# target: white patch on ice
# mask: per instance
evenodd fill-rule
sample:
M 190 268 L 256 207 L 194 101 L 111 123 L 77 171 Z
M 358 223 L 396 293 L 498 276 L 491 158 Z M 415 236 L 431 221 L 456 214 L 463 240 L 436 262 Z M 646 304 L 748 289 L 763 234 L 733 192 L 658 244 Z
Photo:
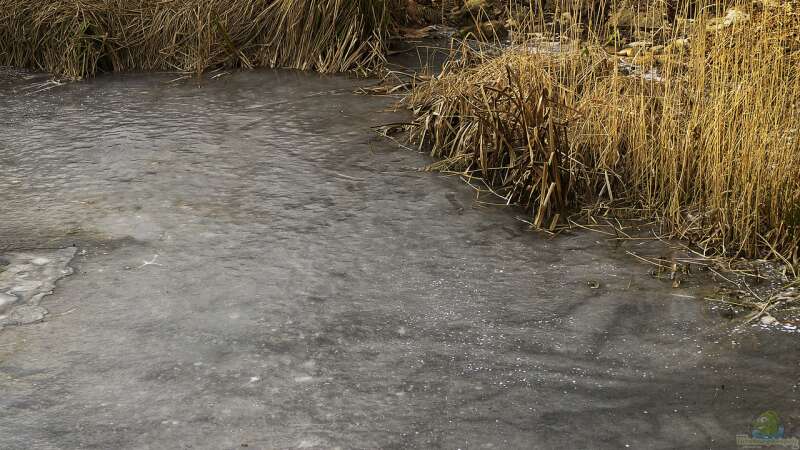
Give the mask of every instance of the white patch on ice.
M 17 297 L 13 295 L 4 293 L 0 293 L 0 311 L 2 311 L 9 307 L 17 301 Z
M 142 264 L 136 268 L 140 269 L 144 267 L 152 265 L 155 266 L 163 266 L 162 264 L 158 263 L 156 263 L 156 259 L 157 261 L 159 255 L 157 254 L 153 256 L 153 258 L 149 261 L 145 260 L 144 259 Z
M 35 250 L 15 252 L 1 255 L 7 262 L 0 274 L 0 310 L 5 314 L 0 319 L 0 329 L 5 325 L 23 324 L 41 321 L 48 312 L 39 305 L 43 297 L 52 294 L 58 280 L 73 273 L 73 269 L 68 266 L 77 251 L 73 246 L 64 249 L 48 250 Z

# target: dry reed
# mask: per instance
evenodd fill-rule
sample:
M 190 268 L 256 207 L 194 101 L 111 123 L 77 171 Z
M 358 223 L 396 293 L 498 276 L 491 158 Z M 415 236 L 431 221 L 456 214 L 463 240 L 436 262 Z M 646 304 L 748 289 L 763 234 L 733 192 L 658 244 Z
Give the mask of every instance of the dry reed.
M 43 0 L 34 2 L 25 0 L 0 0 L 0 64 L 37 69 L 72 78 L 80 78 L 104 71 L 149 70 L 170 70 L 198 72 L 217 67 L 281 67 L 333 72 L 376 67 L 381 63 L 383 39 L 387 29 L 391 2 L 379 0 Z
M 618 31 L 601 25 L 595 30 L 573 17 L 548 39 L 525 37 L 505 49 L 461 45 L 454 48 L 452 59 L 441 75 L 417 87 L 405 101 L 417 115 L 412 128 L 413 139 L 430 146 L 432 154 L 443 159 L 433 167 L 482 177 L 498 196 L 530 208 L 534 225 L 549 227 L 564 216 L 564 209 L 592 205 L 636 207 L 640 216 L 660 219 L 672 235 L 689 239 L 708 254 L 774 258 L 796 266 L 800 263 L 800 135 L 800 13 L 795 2 L 777 5 L 741 6 L 732 11 L 716 10 L 720 17 L 700 16 L 651 31 L 650 36 L 660 36 L 665 46 L 632 47 L 615 56 L 616 49 L 603 48 Z M 697 11 L 712 10 L 694 4 Z

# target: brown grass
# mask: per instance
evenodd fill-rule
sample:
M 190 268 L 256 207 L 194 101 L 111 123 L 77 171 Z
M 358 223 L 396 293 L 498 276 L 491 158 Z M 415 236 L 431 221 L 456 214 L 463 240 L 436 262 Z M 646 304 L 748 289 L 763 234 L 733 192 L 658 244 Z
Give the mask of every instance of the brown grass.
M 532 211 L 532 221 L 538 226 L 551 226 L 570 209 L 591 205 L 636 207 L 641 217 L 658 218 L 674 236 L 686 238 L 710 254 L 774 258 L 796 265 L 800 262 L 800 110 L 800 12 L 795 4 L 755 9 L 740 7 L 751 19 L 724 27 L 719 20 L 706 16 L 652 33 L 669 45 L 655 51 L 630 50 L 630 56 L 620 57 L 604 46 L 612 30 L 605 28 L 593 33 L 575 20 L 549 39 L 560 43 L 560 51 L 545 51 L 541 38 L 526 37 L 500 52 L 459 46 L 442 75 L 418 87 L 406 101 L 417 117 L 411 130 L 414 138 L 443 160 L 435 167 L 481 177 L 507 202 L 521 204 Z
M 330 72 L 373 68 L 381 62 L 383 41 L 389 18 L 387 2 L 380 0 L 7 0 L 0 0 L 0 64 L 43 70 L 71 78 L 90 76 L 100 71 L 167 70 L 198 72 L 217 67 L 281 67 Z

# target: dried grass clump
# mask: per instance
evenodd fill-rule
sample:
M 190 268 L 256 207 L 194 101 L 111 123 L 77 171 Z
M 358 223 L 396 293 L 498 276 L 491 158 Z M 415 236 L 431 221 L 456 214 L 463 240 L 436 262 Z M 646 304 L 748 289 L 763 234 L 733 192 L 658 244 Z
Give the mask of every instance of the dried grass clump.
M 81 78 L 102 71 L 146 70 L 172 70 L 198 72 L 217 67 L 281 67 L 333 72 L 375 67 L 383 57 L 380 50 L 389 19 L 391 2 L 380 0 L 46 0 L 37 1 L 0 0 L 0 64 L 43 70 L 71 78 Z
M 800 17 L 796 8 L 749 10 L 747 22 L 713 27 L 702 16 L 685 31 L 679 51 L 652 56 L 646 66 L 639 55 L 629 58 L 613 56 L 596 43 L 562 45 L 558 51 L 543 51 L 541 43 L 528 42 L 505 50 L 497 57 L 462 46 L 442 74 L 413 92 L 407 100 L 417 116 L 411 131 L 416 140 L 431 146 L 432 154 L 444 159 L 437 167 L 482 177 L 494 192 L 510 202 L 530 207 L 536 226 L 550 225 L 566 207 L 594 205 L 636 207 L 642 216 L 659 218 L 673 235 L 689 239 L 709 253 L 753 257 L 771 257 L 796 265 L 800 263 L 800 102 Z
M 414 124 L 415 140 L 431 145 L 431 155 L 443 159 L 431 167 L 436 169 L 459 172 L 482 178 L 507 204 L 520 204 L 534 211 L 534 225 L 549 227 L 556 224 L 558 220 L 575 201 L 581 189 L 568 134 L 569 119 L 574 112 L 559 80 L 559 72 L 578 68 L 576 55 L 562 54 L 544 56 L 520 49 L 507 51 L 492 59 L 465 46 L 460 49 L 461 55 L 446 66 L 442 74 L 413 91 L 405 102 L 412 107 L 417 118 Z

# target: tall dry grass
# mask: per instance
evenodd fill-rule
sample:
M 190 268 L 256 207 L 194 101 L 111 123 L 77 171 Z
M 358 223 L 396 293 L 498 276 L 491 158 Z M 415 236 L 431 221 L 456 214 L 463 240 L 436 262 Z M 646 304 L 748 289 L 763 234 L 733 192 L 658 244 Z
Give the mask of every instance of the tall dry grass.
M 411 131 L 415 139 L 430 146 L 433 155 L 442 158 L 436 167 L 482 177 L 497 195 L 530 208 L 535 225 L 548 227 L 575 208 L 590 205 L 635 207 L 641 217 L 658 218 L 673 235 L 688 239 L 708 253 L 754 257 L 771 257 L 796 265 L 800 263 L 800 110 L 800 10 L 795 3 L 736 7 L 741 20 L 725 21 L 726 9 L 695 4 L 691 7 L 703 14 L 649 31 L 666 46 L 632 47 L 618 56 L 608 46 L 620 32 L 603 24 L 594 30 L 586 24 L 598 15 L 567 16 L 571 22 L 559 22 L 550 35 L 524 36 L 508 48 L 459 46 L 441 75 L 418 87 L 406 101 L 417 116 Z
M 0 64 L 39 69 L 72 78 L 81 78 L 102 71 L 147 70 L 173 70 L 199 72 L 214 67 L 248 67 L 261 66 L 294 68 L 330 72 L 372 68 L 381 62 L 383 38 L 387 30 L 391 1 L 376 0 L 8 0 L 0 0 Z

